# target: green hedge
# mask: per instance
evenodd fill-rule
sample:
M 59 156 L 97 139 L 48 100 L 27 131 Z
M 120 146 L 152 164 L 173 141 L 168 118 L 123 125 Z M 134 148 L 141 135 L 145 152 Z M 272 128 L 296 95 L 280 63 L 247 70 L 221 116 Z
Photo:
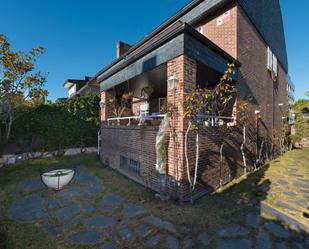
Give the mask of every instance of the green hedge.
M 24 113 L 14 122 L 12 132 L 11 143 L 17 144 L 23 152 L 46 151 L 52 151 L 56 150 L 61 151 L 67 148 L 96 146 L 97 142 L 97 137 L 98 125 L 95 119 L 87 119 L 87 115 L 85 115 L 81 118 L 75 113 L 70 112 L 63 105 L 55 104 L 44 105 L 31 109 Z M 96 116 L 100 116 L 98 112 Z

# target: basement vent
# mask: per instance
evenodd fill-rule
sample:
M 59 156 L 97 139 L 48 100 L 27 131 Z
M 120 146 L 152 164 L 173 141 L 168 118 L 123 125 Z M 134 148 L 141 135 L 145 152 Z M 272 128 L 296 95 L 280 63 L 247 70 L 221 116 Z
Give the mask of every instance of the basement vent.
M 136 175 L 140 176 L 140 162 L 137 161 L 123 156 L 120 156 L 120 167 L 121 169 L 126 171 L 127 172 L 132 173 Z

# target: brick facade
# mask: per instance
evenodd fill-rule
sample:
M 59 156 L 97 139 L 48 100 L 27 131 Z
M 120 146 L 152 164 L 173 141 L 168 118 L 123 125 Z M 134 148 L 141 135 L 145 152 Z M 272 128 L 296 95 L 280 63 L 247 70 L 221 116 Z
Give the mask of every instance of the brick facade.
M 237 81 L 238 99 L 250 99 L 251 105 L 252 124 L 250 125 L 253 139 L 251 139 L 252 147 L 249 149 L 253 151 L 256 143 L 260 144 L 262 142 L 256 140 L 266 139 L 271 140 L 275 130 L 280 130 L 282 127 L 282 116 L 286 116 L 287 105 L 286 92 L 286 84 L 287 86 L 286 74 L 280 64 L 278 64 L 278 77 L 276 82 L 273 81 L 267 68 L 267 45 L 252 24 L 240 6 L 239 5 L 237 15 L 237 35 L 238 45 L 237 47 L 238 59 L 242 64 L 239 70 L 238 83 Z M 258 123 L 258 133 L 260 138 L 255 139 L 253 133 L 256 133 L 256 118 L 254 115 L 254 110 L 259 110 L 261 118 Z M 284 106 L 280 107 L 280 103 L 284 104 Z
M 184 117 L 184 99 L 196 87 L 198 62 L 185 55 L 181 55 L 167 62 L 167 79 L 175 75 L 178 81 L 175 90 L 167 88 L 167 105 L 176 105 L 176 113 L 170 119 L 170 126 L 167 132 L 168 141 L 167 146 L 167 165 L 166 178 L 157 174 L 155 167 L 156 160 L 155 139 L 158 129 L 154 127 L 122 126 L 110 126 L 102 125 L 101 129 L 102 139 L 101 160 L 114 169 L 121 172 L 136 181 L 156 191 L 165 191 L 170 195 L 183 201 L 195 199 L 208 192 L 212 191 L 244 174 L 244 170 L 240 150 L 242 135 L 242 128 L 237 125 L 233 127 L 229 136 L 225 141 L 223 149 L 223 161 L 220 163 L 220 147 L 223 134 L 215 127 L 201 128 L 199 132 L 200 143 L 197 187 L 193 194 L 190 190 L 185 160 L 185 133 L 188 125 Z M 203 34 L 213 42 L 237 59 L 242 64 L 238 71 L 237 88 L 237 99 L 244 99 L 250 101 L 250 122 L 247 127 L 247 145 L 245 149 L 248 160 L 249 167 L 253 166 L 263 140 L 265 143 L 265 149 L 269 155 L 269 143 L 276 130 L 280 130 L 283 124 L 282 117 L 286 115 L 287 102 L 286 95 L 286 74 L 279 62 L 278 79 L 274 82 L 267 69 L 267 45 L 240 5 L 234 2 L 207 18 L 202 19 L 196 26 L 201 26 Z M 139 162 L 140 162 L 141 172 L 139 176 L 133 175 L 120 169 L 120 155 Z M 191 132 L 188 139 L 188 153 L 190 173 L 192 177 L 194 172 L 195 154 L 195 133 Z M 101 93 L 102 100 L 105 104 L 101 116 L 102 124 L 111 116 L 111 107 L 108 103 L 109 91 Z M 133 113 L 138 113 L 138 103 L 133 108 Z M 224 13 L 225 15 L 223 23 L 217 23 Z M 260 120 L 255 114 L 255 110 L 260 111 Z
M 202 21 L 199 25 L 203 26 L 202 27 L 202 34 L 206 36 L 209 39 L 220 47 L 235 58 L 237 58 L 237 8 L 236 3 L 232 5 L 227 7 L 217 13 L 210 19 L 208 18 Z M 225 14 L 229 15 L 224 19 L 224 23 L 220 25 L 218 23 L 219 19 Z

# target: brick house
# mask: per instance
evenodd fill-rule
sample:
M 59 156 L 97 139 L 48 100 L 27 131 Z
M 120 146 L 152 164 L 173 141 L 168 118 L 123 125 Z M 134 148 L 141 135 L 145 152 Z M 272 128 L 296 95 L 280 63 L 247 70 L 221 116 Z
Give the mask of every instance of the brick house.
M 66 88 L 68 91 L 68 97 L 70 98 L 76 96 L 81 96 L 86 94 L 87 93 L 100 93 L 100 88 L 98 84 L 95 79 L 90 78 L 92 77 L 86 76 L 85 77 L 85 78 L 81 80 L 79 79 L 70 79 L 66 80 L 62 87 Z
M 238 68 L 235 80 L 237 89 L 237 101 L 244 99 L 250 101 L 250 122 L 248 132 L 246 150 L 249 165 L 253 166 L 260 153 L 269 157 L 275 150 L 271 145 L 272 137 L 284 126 L 287 104 L 287 83 L 288 65 L 283 25 L 279 0 L 194 0 L 169 19 L 136 45 L 132 46 L 122 42 L 117 45 L 117 59 L 94 76 L 101 88 L 101 149 L 100 154 L 102 162 L 132 179 L 158 192 L 164 192 L 177 199 L 184 201 L 197 198 L 212 191 L 244 174 L 240 149 L 242 137 L 241 128 L 236 125 L 233 134 L 224 147 L 223 164 L 220 163 L 218 131 L 216 126 L 205 127 L 200 133 L 200 153 L 197 186 L 192 194 L 186 173 L 184 135 L 188 124 L 183 115 L 184 110 L 183 101 L 187 94 L 198 85 L 202 85 L 206 82 L 211 85 L 216 83 L 226 68 L 228 63 L 235 62 Z M 150 120 L 162 119 L 161 107 L 176 102 L 179 116 L 169 121 L 173 124 L 166 131 L 167 142 L 166 146 L 167 164 L 164 174 L 159 174 L 156 169 L 156 137 L 160 128 L 156 125 L 138 125 L 136 121 L 142 114 Z M 125 111 L 120 119 L 114 115 L 111 99 L 125 91 L 132 91 L 134 96 L 132 104 L 129 109 Z M 194 136 L 189 136 L 188 153 L 191 175 L 194 169 L 195 155 Z M 149 85 L 153 89 L 148 99 L 143 98 L 143 89 Z M 174 82 L 174 87 L 170 87 L 170 82 Z M 173 128 L 174 136 L 170 135 Z M 237 120 L 231 112 L 231 117 Z

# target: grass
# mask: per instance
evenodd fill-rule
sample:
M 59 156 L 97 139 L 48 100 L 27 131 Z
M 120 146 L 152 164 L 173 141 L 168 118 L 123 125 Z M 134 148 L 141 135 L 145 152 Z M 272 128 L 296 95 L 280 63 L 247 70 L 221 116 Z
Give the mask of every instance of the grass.
M 20 249 L 33 248 L 55 249 L 72 248 L 90 248 L 88 247 L 75 246 L 65 241 L 57 241 L 53 240 L 45 233 L 41 230 L 41 224 L 27 224 L 17 223 L 8 219 L 7 214 L 8 207 L 14 199 L 13 193 L 18 183 L 23 180 L 33 176 L 38 175 L 40 170 L 44 169 L 53 168 L 56 166 L 73 166 L 81 164 L 85 165 L 87 169 L 101 179 L 106 191 L 113 192 L 125 196 L 128 200 L 142 205 L 150 210 L 153 214 L 170 221 L 178 227 L 182 234 L 178 234 L 180 238 L 184 238 L 187 233 L 196 234 L 200 231 L 205 229 L 210 237 L 215 236 L 217 230 L 230 224 L 245 224 L 246 215 L 250 212 L 260 212 L 257 208 L 260 201 L 267 200 L 273 179 L 279 178 L 275 173 L 277 169 L 271 169 L 280 167 L 278 162 L 273 162 L 270 167 L 266 167 L 257 172 L 239 180 L 231 184 L 221 191 L 210 196 L 203 198 L 194 205 L 182 204 L 172 201 L 163 202 L 155 198 L 153 192 L 135 183 L 116 172 L 102 165 L 98 160 L 96 156 L 77 156 L 73 157 L 65 157 L 53 159 L 39 159 L 0 169 L 0 223 L 7 228 L 8 248 Z M 307 150 L 298 150 L 289 153 L 287 157 L 289 163 L 286 163 L 285 157 L 279 159 L 283 166 L 287 168 L 290 163 L 296 162 L 300 165 L 304 164 L 302 158 L 305 153 L 309 154 Z
M 295 186 L 294 183 L 297 179 L 301 179 L 309 182 L 309 168 L 308 164 L 309 160 L 309 148 L 305 148 L 303 149 L 297 149 L 289 152 L 284 155 L 276 160 L 270 163 L 270 166 L 263 178 L 265 180 L 271 181 L 273 183 L 277 183 L 281 180 L 287 181 L 288 183 L 283 185 L 277 184 L 271 184 L 268 192 L 268 196 L 265 201 L 267 203 L 283 212 L 304 224 L 308 224 L 308 220 L 303 215 L 304 212 L 308 212 L 308 209 L 305 207 L 297 205 L 296 200 L 303 200 L 307 202 L 309 208 L 309 194 L 305 194 L 300 192 L 298 187 Z M 291 206 L 299 210 L 300 212 L 296 211 L 296 212 L 284 209 L 278 206 L 278 199 L 282 202 L 287 203 Z M 290 197 L 284 194 L 286 192 L 292 192 L 296 194 L 296 196 Z M 292 168 L 298 169 L 294 173 L 288 170 Z M 303 176 L 304 177 L 289 176 L 292 174 Z

